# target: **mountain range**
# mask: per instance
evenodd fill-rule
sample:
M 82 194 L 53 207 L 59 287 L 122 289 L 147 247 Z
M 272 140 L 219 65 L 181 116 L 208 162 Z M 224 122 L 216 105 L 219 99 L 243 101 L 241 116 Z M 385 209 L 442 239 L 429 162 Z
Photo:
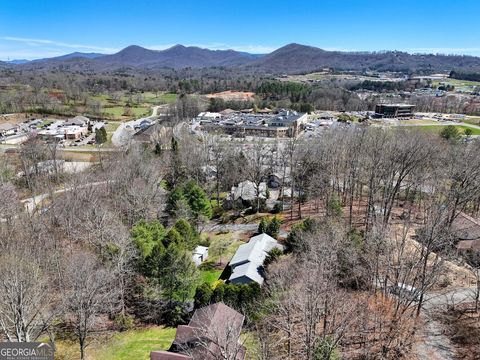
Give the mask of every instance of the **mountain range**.
M 213 50 L 190 46 L 176 45 L 165 50 L 151 50 L 135 45 L 129 46 L 114 54 L 84 53 L 77 52 L 53 58 L 40 59 L 26 62 L 20 60 L 16 60 L 1 64 L 4 67 L 13 67 L 23 69 L 56 69 L 76 71 L 85 70 L 103 72 L 122 68 L 153 70 L 165 68 L 181 69 L 186 68 L 209 68 L 214 67 L 235 68 L 243 72 L 284 73 L 297 73 L 313 71 L 325 68 L 332 68 L 338 70 L 351 70 L 360 71 L 367 70 L 417 72 L 448 72 L 453 69 L 480 70 L 480 58 L 472 56 L 452 55 L 414 54 L 397 51 L 375 52 L 351 52 L 329 51 L 315 47 L 292 43 L 282 47 L 268 54 L 253 54 L 231 50 Z

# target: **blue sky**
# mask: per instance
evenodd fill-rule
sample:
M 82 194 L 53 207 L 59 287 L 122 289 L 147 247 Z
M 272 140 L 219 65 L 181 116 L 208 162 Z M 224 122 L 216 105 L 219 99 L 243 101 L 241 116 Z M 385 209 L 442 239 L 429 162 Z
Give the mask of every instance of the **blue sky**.
M 328 49 L 356 51 L 401 50 L 412 52 L 454 53 L 480 55 L 480 28 L 477 23 L 480 12 L 480 0 L 298 0 L 292 1 L 274 0 L 166 0 L 75 0 L 0 0 L 0 60 L 25 58 L 29 59 L 55 56 L 75 51 L 112 53 L 132 44 L 136 44 L 153 49 L 163 49 L 176 44 L 193 45 L 215 49 L 231 48 L 242 51 L 265 53 L 292 42 L 310 45 Z

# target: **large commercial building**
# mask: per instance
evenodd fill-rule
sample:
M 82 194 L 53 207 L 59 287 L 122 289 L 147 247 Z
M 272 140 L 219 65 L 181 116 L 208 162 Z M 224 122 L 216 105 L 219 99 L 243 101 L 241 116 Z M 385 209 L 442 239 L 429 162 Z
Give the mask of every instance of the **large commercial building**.
M 297 136 L 308 119 L 307 113 L 299 113 L 287 110 L 283 110 L 277 114 L 268 114 L 264 113 L 258 114 L 244 113 L 231 111 L 226 114 L 216 113 L 202 113 L 194 120 L 200 124 L 202 129 L 209 132 L 226 134 L 240 137 L 247 136 L 271 137 L 275 138 L 288 136 L 293 137 Z
M 378 104 L 375 108 L 375 117 L 380 118 L 410 118 L 414 116 L 414 111 L 415 105 L 403 104 Z

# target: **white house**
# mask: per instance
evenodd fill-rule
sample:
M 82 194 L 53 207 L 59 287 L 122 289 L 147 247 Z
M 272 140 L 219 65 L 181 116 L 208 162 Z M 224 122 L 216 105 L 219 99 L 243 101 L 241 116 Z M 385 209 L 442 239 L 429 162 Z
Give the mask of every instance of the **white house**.
M 196 266 L 198 266 L 208 259 L 208 247 L 202 246 L 197 246 L 194 251 L 192 257 L 192 259 Z
M 249 242 L 240 246 L 235 254 L 229 264 L 231 268 L 232 273 L 229 279 L 229 283 L 240 284 L 246 284 L 254 281 L 261 285 L 263 284 L 264 278 L 262 272 L 263 263 L 267 255 L 272 249 L 277 248 L 283 251 L 283 246 L 278 243 L 275 239 L 265 233 L 252 237 Z

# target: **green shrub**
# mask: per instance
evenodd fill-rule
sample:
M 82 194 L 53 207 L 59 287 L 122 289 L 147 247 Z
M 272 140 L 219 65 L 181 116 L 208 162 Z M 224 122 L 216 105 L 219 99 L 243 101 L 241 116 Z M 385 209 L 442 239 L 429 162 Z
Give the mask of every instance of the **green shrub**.
M 113 319 L 114 325 L 116 330 L 121 331 L 126 331 L 132 329 L 134 326 L 134 320 L 133 316 L 126 314 L 119 314 Z
M 283 207 L 282 203 L 276 203 L 273 208 L 271 212 L 271 213 L 276 214 L 281 213 L 279 212 L 283 211 Z

